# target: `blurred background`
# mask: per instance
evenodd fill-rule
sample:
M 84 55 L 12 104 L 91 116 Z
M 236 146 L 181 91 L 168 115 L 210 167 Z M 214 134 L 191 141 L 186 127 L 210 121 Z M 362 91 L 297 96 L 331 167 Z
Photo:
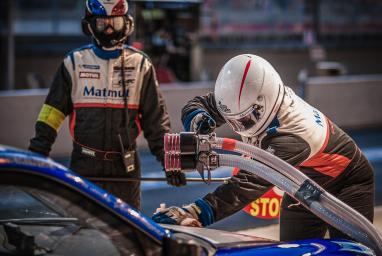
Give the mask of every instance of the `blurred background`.
M 382 94 L 382 0 L 243 0 L 139 1 L 129 1 L 129 11 L 135 20 L 135 32 L 129 39 L 129 44 L 147 53 L 154 63 L 159 81 L 167 103 L 174 131 L 181 132 L 180 110 L 187 100 L 210 91 L 220 69 L 229 58 L 242 53 L 257 54 L 270 61 L 279 72 L 285 84 L 291 87 L 307 101 L 318 108 L 349 133 L 361 147 L 376 170 L 376 205 L 382 205 L 382 102 L 380 98 Z M 34 132 L 34 124 L 55 72 L 66 53 L 85 44 L 90 43 L 90 39 L 82 34 L 80 21 L 84 13 L 84 0 L 0 0 L 0 143 L 26 149 Z M 218 185 L 192 184 L 182 189 L 170 188 L 164 183 L 143 183 L 143 212 L 150 215 L 160 203 L 179 204 L 187 203 L 214 189 Z M 234 230 L 277 223 L 277 220 L 261 220 L 240 212 L 233 217 L 218 223 L 213 227 Z M 51 155 L 55 159 L 67 165 L 72 143 L 65 123 L 61 130 Z M 139 138 L 139 146 L 144 176 L 163 176 L 160 166 L 150 154 L 144 139 Z M 226 126 L 218 129 L 218 136 L 237 138 Z M 231 174 L 231 169 L 222 169 L 214 176 L 223 177 Z
M 209 81 L 214 80 L 223 63 L 229 58 L 238 53 L 256 53 L 265 57 L 278 69 L 287 84 L 293 87 L 298 85 L 298 73 L 305 68 L 312 75 L 318 73 L 314 65 L 320 61 L 333 61 L 342 64 L 337 72 L 352 74 L 374 74 L 381 73 L 382 65 L 378 64 L 382 53 L 380 49 L 382 42 L 382 2 L 377 0 L 341 0 L 337 1 L 323 0 L 209 0 L 203 1 L 194 0 L 190 1 L 130 1 L 130 12 L 135 19 L 135 32 L 130 39 L 130 44 L 147 52 L 161 73 L 160 80 L 167 83 L 173 82 Z M 71 50 L 89 42 L 89 38 L 82 34 L 80 20 L 84 13 L 84 0 L 2 0 L 0 4 L 1 16 L 1 90 L 49 87 L 52 76 L 63 56 Z

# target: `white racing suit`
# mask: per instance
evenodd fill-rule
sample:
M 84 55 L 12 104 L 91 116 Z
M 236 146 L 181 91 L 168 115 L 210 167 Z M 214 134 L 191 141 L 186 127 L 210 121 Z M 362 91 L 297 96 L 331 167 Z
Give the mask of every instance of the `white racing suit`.
M 323 114 L 296 95 L 290 88 L 286 88 L 286 92 L 281 106 L 276 116 L 268 128 L 257 137 L 249 138 L 242 137 L 244 142 L 252 144 L 272 153 L 294 166 L 319 184 L 329 192 L 358 211 L 371 221 L 373 220 L 374 195 L 374 177 L 372 168 L 366 158 L 352 139 Z M 222 219 L 240 210 L 249 203 L 260 197 L 273 185 L 242 169 L 238 174 L 232 177 L 228 183 L 220 186 L 213 192 L 206 195 L 203 199 L 210 207 L 215 221 Z M 282 201 L 280 223 L 280 240 L 290 240 L 323 237 L 328 227 L 331 237 L 347 237 L 325 223 L 302 206 L 289 196 L 285 195 Z M 186 128 L 192 117 L 193 113 L 198 113 L 202 110 L 208 112 L 219 126 L 226 122 L 218 112 L 216 107 L 213 92 L 203 96 L 194 98 L 182 109 L 182 120 Z
M 122 148 L 119 136 L 125 149 L 135 150 L 137 137 L 142 130 L 151 150 L 159 161 L 163 161 L 163 135 L 170 130 L 170 123 L 165 104 L 156 79 L 153 65 L 145 54 L 133 48 L 125 46 L 123 51 L 124 66 L 122 62 L 122 50 L 106 51 L 101 49 L 94 45 L 89 45 L 73 51 L 67 55 L 56 73 L 54 80 L 36 123 L 36 135 L 31 140 L 29 149 L 42 154 L 48 155 L 56 138 L 58 130 L 66 116 L 70 116 L 70 131 L 73 138 L 73 148 L 71 159 L 70 168 L 83 176 L 102 177 L 127 177 L 136 178 L 140 177 L 139 159 L 135 153 L 135 170 L 128 172 L 123 164 L 121 156 Z M 99 184 L 110 192 L 137 208 L 140 208 L 140 182 L 121 183 L 103 182 Z M 122 77 L 122 65 L 126 88 L 126 95 L 123 94 Z M 124 98 L 127 98 L 128 117 L 126 120 Z

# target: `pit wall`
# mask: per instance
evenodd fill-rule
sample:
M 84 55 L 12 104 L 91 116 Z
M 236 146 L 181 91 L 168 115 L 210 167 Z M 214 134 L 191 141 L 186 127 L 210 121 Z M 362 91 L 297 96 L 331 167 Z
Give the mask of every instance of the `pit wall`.
M 381 98 L 382 92 L 382 75 L 359 75 L 357 76 L 325 77 L 309 78 L 301 87 L 295 88 L 297 93 L 303 92 L 307 101 L 319 109 L 342 128 L 349 129 L 380 128 L 382 132 L 382 102 Z M 0 118 L 1 122 L 0 131 L 0 144 L 26 149 L 29 144 L 29 140 L 34 134 L 34 124 L 47 93 L 48 89 L 37 89 L 33 90 L 24 90 L 0 92 Z M 179 84 L 169 84 L 161 86 L 171 120 L 173 131 L 177 132 L 184 131 L 180 120 L 182 108 L 186 102 L 196 96 L 205 94 L 213 88 L 213 82 L 205 82 L 201 83 Z M 72 143 L 68 127 L 68 119 L 61 128 L 52 150 L 51 156 L 59 157 L 70 155 Z M 238 137 L 225 125 L 217 130 L 217 136 L 222 137 Z M 147 149 L 147 145 L 142 135 L 138 139 L 138 148 Z

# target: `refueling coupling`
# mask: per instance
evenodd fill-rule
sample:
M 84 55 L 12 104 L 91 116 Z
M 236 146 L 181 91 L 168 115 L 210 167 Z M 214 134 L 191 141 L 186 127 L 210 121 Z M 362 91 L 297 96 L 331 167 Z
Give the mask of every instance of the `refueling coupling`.
M 192 171 L 197 170 L 205 183 L 209 184 L 211 180 L 211 170 L 216 169 L 219 165 L 219 157 L 217 153 L 211 150 L 216 137 L 214 133 L 207 135 L 201 135 L 190 132 L 183 132 L 179 134 L 165 134 L 164 139 L 164 148 L 165 154 L 164 159 L 165 171 Z M 204 171 L 207 171 L 207 179 L 205 179 Z

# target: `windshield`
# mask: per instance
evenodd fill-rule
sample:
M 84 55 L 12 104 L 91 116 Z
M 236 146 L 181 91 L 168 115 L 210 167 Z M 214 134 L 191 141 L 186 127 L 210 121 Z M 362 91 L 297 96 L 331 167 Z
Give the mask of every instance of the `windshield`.
M 38 200 L 30 193 L 25 192 L 25 191 L 18 187 L 9 185 L 0 185 L 0 220 L 13 219 L 36 218 L 58 218 L 63 217 L 63 215 L 47 206 L 47 205 Z
M 161 246 L 152 240 L 132 225 L 78 192 L 54 181 L 45 178 L 19 173 L 19 174 L 5 175 L 1 174 L 0 179 L 0 254 L 5 251 L 11 255 L 16 254 L 28 254 L 49 253 L 60 255 L 144 255 L 149 252 L 153 254 L 160 254 Z

